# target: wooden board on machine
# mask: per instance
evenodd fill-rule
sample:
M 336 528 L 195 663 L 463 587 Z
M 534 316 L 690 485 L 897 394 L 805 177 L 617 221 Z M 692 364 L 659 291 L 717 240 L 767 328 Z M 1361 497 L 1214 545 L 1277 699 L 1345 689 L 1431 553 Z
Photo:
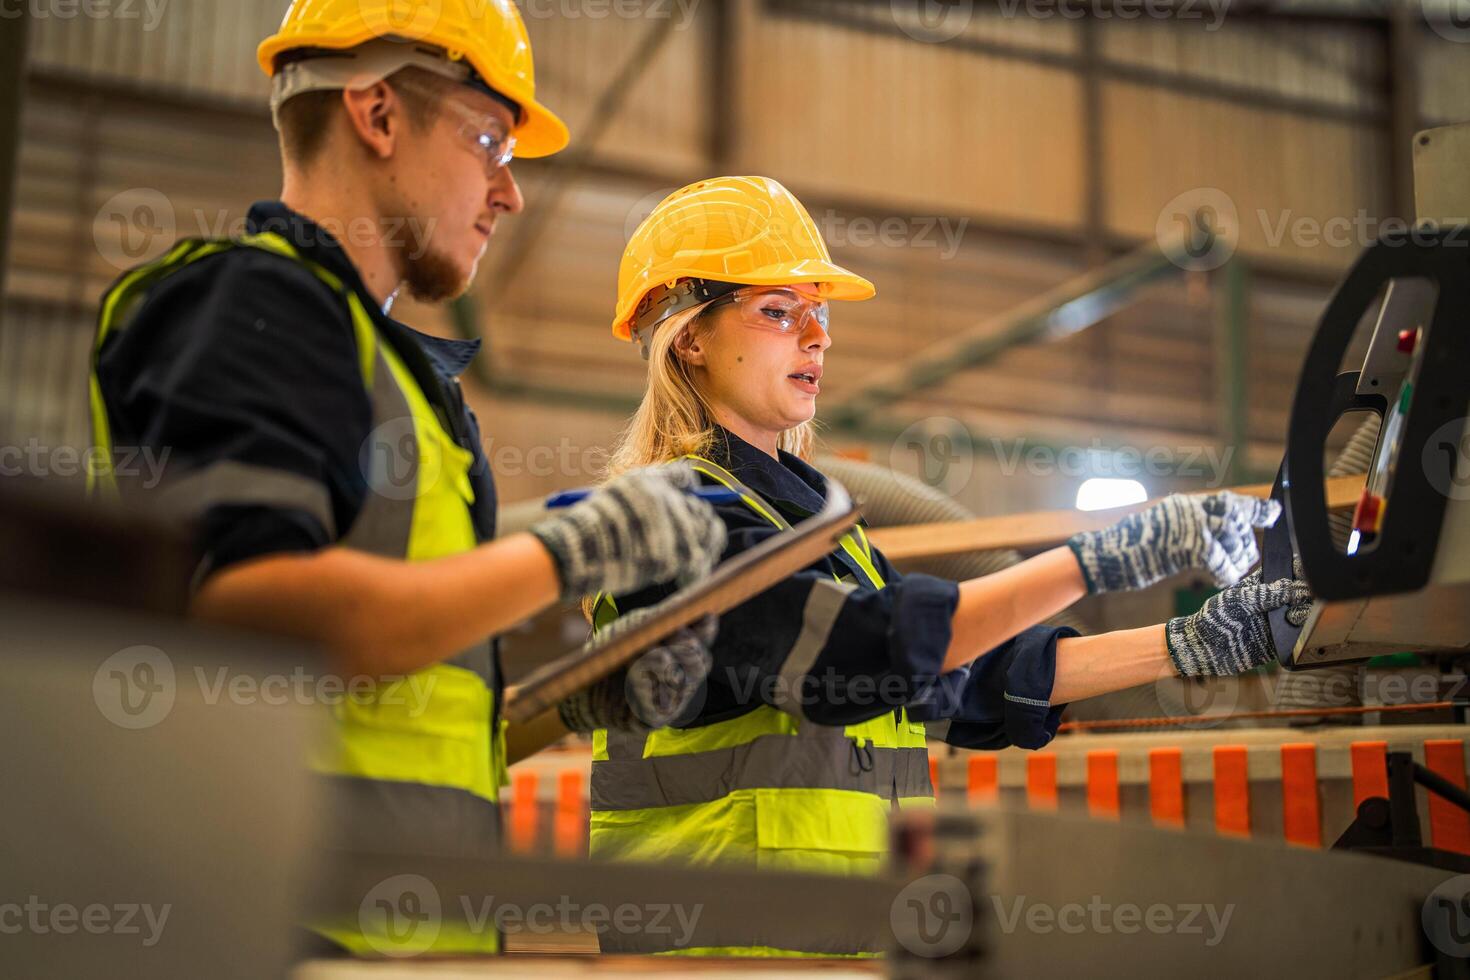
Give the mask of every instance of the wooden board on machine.
M 1001 549 L 1012 549 L 1030 554 L 1059 545 L 1075 533 L 1103 528 L 1125 515 L 1147 507 L 1152 502 L 1100 511 L 1049 511 L 981 518 L 975 520 L 894 527 L 872 530 L 872 541 L 890 560 L 899 561 Z M 1364 483 L 1362 474 L 1327 479 L 1328 508 L 1335 509 L 1353 507 L 1361 495 Z M 1232 488 L 1235 492 L 1260 497 L 1270 496 L 1271 487 L 1269 483 Z

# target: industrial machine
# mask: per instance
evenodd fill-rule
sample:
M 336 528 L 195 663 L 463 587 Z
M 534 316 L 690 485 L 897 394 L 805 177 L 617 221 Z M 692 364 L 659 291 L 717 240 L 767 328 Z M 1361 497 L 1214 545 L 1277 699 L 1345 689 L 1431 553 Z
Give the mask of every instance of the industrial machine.
M 1262 574 L 1267 581 L 1290 576 L 1297 557 L 1317 600 L 1302 628 L 1291 627 L 1280 609 L 1271 618 L 1280 663 L 1296 670 L 1402 651 L 1451 652 L 1470 650 L 1470 383 L 1463 369 L 1470 353 L 1470 219 L 1470 179 L 1470 124 L 1420 132 L 1414 142 L 1420 223 L 1414 228 L 1384 235 L 1364 251 L 1331 300 L 1308 351 L 1292 409 L 1286 454 L 1274 493 L 1284 504 L 1284 518 L 1266 534 Z M 1345 546 L 1333 540 L 1326 502 L 1323 450 L 1330 431 L 1347 412 L 1371 412 L 1381 419 L 1377 444 Z M 1360 370 L 1338 373 L 1356 333 L 1376 307 L 1371 338 Z

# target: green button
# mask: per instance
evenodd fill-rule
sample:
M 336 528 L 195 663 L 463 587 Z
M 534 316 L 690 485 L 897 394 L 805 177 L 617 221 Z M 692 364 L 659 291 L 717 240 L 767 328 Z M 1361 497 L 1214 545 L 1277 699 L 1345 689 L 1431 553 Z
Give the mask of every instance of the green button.
M 1401 391 L 1398 408 L 1399 413 L 1407 415 L 1412 396 L 1413 386 L 1411 382 L 1406 382 Z

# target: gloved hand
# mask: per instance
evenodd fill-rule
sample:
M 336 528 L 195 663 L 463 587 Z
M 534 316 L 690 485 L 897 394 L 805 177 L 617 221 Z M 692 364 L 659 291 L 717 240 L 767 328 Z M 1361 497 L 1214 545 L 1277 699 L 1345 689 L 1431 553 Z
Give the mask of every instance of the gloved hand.
M 1282 512 L 1279 502 L 1224 491 L 1210 495 L 1173 495 L 1102 530 L 1076 534 L 1067 542 L 1083 569 L 1089 594 L 1141 589 L 1170 576 L 1192 569 L 1209 570 L 1219 588 L 1235 585 L 1260 558 L 1253 528 L 1272 526 Z
M 677 578 L 693 580 L 705 576 L 718 561 L 727 539 L 724 524 L 707 503 L 683 491 L 697 486 L 697 478 L 688 464 L 679 463 L 628 471 L 564 513 L 539 521 L 528 530 L 552 553 L 565 599 L 605 592 L 622 595 Z
M 1300 627 L 1306 620 L 1313 598 L 1303 576 L 1299 557 L 1294 564 L 1294 578 L 1263 584 L 1259 569 L 1236 585 L 1208 599 L 1196 614 L 1169 620 L 1165 629 L 1169 655 L 1182 676 L 1222 676 L 1239 674 L 1274 660 L 1276 655 L 1267 612 L 1283 606 L 1289 607 L 1285 618 L 1294 626 Z
M 572 731 L 589 732 L 599 728 L 639 732 L 667 726 L 697 713 L 696 697 L 702 689 L 713 662 L 709 649 L 717 634 L 718 621 L 713 615 L 688 628 L 680 630 L 639 657 L 635 662 L 559 703 L 558 708 L 563 723 Z M 628 614 L 607 629 L 629 628 L 641 618 L 640 614 L 651 614 L 651 608 Z

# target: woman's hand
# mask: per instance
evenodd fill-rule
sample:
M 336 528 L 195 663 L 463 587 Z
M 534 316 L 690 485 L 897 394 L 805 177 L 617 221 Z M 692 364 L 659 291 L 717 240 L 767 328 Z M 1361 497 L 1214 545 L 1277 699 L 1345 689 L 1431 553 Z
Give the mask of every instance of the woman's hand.
M 1213 495 L 1174 495 L 1107 528 L 1075 535 L 1066 542 L 1081 565 L 1089 594 L 1141 589 L 1171 576 L 1192 569 L 1209 570 L 1219 588 L 1234 586 L 1260 558 L 1253 529 L 1272 526 L 1282 512 L 1279 502 L 1224 491 Z
M 717 636 L 718 620 L 713 615 L 670 636 L 629 665 L 561 702 L 558 706 L 560 717 L 569 730 L 587 733 L 599 728 L 643 733 L 694 717 L 703 705 L 702 691 L 713 662 L 709 648 Z M 653 606 L 624 615 L 604 631 L 612 633 L 629 628 L 656 611 Z
M 1276 652 L 1267 615 L 1273 609 L 1287 607 L 1287 621 L 1299 628 L 1306 620 L 1313 598 L 1307 584 L 1301 577 L 1300 558 L 1293 572 L 1299 577 L 1262 584 L 1259 569 L 1237 585 L 1211 597 L 1197 613 L 1168 621 L 1165 630 L 1169 656 L 1182 676 L 1219 676 L 1240 674 L 1276 659 Z

